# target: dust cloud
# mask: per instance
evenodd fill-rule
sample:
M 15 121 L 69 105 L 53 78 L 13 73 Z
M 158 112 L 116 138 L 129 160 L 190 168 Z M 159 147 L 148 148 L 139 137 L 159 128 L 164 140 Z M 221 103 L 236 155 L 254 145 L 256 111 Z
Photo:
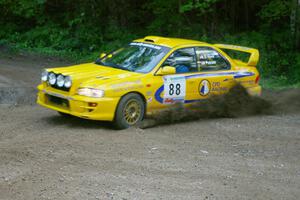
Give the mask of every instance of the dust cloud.
M 253 96 L 249 95 L 246 89 L 240 85 L 236 85 L 226 94 L 218 96 L 214 96 L 208 99 L 192 104 L 188 107 L 186 107 L 182 104 L 176 104 L 170 108 L 157 113 L 141 122 L 139 126 L 141 128 L 150 128 L 158 125 L 178 123 L 202 119 L 217 118 L 233 118 L 258 115 L 269 115 L 300 112 L 300 89 L 292 89 L 281 91 L 266 91 L 262 97 Z

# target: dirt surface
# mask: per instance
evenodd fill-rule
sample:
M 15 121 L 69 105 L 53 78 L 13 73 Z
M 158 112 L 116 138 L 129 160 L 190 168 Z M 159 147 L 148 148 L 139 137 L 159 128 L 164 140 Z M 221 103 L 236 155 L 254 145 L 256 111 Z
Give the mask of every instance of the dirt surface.
M 46 66 L 58 66 L 64 64 L 62 61 L 25 55 L 12 56 L 2 53 L 0 57 L 0 200 L 63 199 L 99 199 L 199 199 L 299 199 L 300 195 L 300 90 L 276 91 L 266 91 L 263 102 L 271 102 L 270 113 L 254 113 L 242 117 L 232 116 L 216 116 L 212 118 L 197 117 L 182 123 L 156 123 L 154 127 L 146 129 L 132 128 L 121 131 L 115 131 L 106 123 L 95 122 L 74 118 L 65 118 L 50 110 L 45 109 L 34 104 L 35 87 L 39 81 L 42 68 Z

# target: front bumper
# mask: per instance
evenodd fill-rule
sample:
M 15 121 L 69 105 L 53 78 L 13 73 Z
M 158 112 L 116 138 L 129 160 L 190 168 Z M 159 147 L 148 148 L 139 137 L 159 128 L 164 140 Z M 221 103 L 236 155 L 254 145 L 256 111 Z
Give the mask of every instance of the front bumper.
M 53 110 L 82 118 L 94 120 L 109 121 L 113 121 L 114 119 L 115 111 L 118 104 L 120 98 L 114 97 L 116 98 L 110 98 L 106 97 L 100 98 L 95 98 L 87 97 L 76 95 L 69 96 L 65 94 L 62 94 L 62 92 L 51 89 L 47 90 L 40 86 L 38 88 L 37 103 L 40 105 Z

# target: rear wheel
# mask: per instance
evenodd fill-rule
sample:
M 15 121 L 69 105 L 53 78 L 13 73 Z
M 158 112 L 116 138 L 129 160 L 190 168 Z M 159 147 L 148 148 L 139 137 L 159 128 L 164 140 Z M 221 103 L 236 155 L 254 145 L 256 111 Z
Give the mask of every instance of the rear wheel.
M 143 119 L 145 111 L 145 105 L 143 100 L 141 96 L 140 95 L 131 93 L 123 97 L 120 101 L 116 111 L 115 117 L 114 124 L 117 129 L 125 129 L 135 125 L 141 121 Z

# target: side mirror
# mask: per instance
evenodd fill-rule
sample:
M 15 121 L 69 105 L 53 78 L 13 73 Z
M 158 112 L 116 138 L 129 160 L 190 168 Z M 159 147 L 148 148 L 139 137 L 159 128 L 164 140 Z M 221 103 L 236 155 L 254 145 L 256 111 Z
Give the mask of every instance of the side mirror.
M 113 57 L 113 54 L 101 53 L 100 55 L 100 59 L 104 58 L 105 57 L 109 58 Z
M 163 66 L 165 67 L 161 67 L 157 73 L 157 75 L 167 75 L 176 74 L 176 68 L 171 66 Z

